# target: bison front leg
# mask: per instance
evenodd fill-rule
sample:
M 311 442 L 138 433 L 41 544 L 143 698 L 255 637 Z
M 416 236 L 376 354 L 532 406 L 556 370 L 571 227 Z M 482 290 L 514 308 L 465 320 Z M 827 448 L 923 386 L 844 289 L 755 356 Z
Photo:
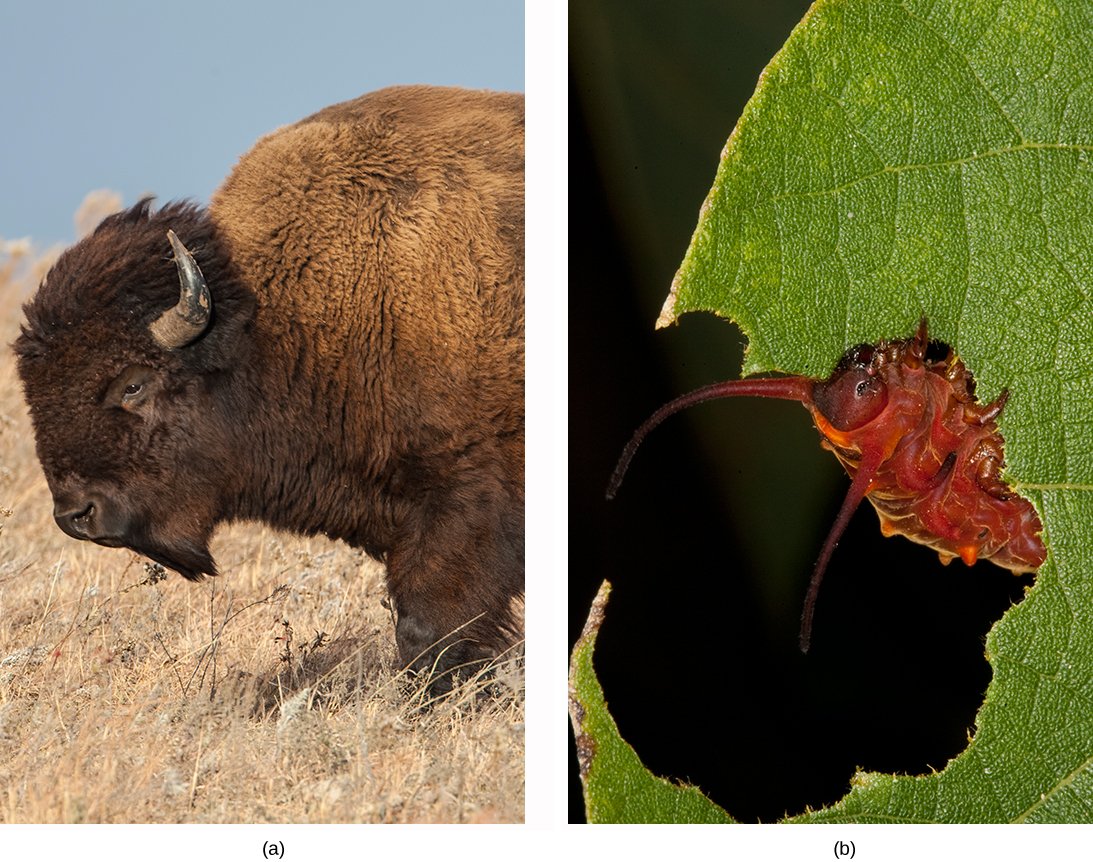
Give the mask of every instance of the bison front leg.
M 449 690 L 456 675 L 466 677 L 523 639 L 522 620 L 515 611 L 523 604 L 524 572 L 523 501 L 480 499 L 481 505 L 470 507 L 453 505 L 437 510 L 423 523 L 388 555 L 387 585 L 397 615 L 396 638 L 403 665 L 431 676 L 435 691 Z

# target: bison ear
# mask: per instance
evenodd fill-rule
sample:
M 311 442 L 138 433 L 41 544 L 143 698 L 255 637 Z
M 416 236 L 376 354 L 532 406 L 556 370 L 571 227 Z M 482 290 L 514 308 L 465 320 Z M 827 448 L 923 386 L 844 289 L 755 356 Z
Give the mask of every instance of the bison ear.
M 211 296 L 204 278 L 192 255 L 170 229 L 167 235 L 173 249 L 180 280 L 180 299 L 177 305 L 166 311 L 151 325 L 150 329 L 155 340 L 163 349 L 170 350 L 182 347 L 190 343 L 203 333 L 207 326 L 211 315 Z

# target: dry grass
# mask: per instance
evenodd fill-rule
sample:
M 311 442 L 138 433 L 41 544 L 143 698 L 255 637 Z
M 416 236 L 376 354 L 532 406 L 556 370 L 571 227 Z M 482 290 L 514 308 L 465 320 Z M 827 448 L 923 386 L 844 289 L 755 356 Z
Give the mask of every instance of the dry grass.
M 426 706 L 427 694 L 398 674 L 391 616 L 384 606 L 383 567 L 343 544 L 284 536 L 254 525 L 238 525 L 219 534 L 212 550 L 224 573 L 217 581 L 197 587 L 175 576 L 159 581 L 135 554 L 72 541 L 55 528 L 50 496 L 34 456 L 32 435 L 9 348 L 22 313 L 18 307 L 51 259 L 20 243 L 0 243 L 0 823 L 522 822 L 524 818 L 523 679 L 515 669 L 465 686 L 446 700 Z

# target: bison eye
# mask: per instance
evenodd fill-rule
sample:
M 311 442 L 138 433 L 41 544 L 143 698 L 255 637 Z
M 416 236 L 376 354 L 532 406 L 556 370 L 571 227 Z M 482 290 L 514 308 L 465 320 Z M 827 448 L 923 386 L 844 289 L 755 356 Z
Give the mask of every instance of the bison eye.
M 124 369 L 114 380 L 109 387 L 104 401 L 107 406 L 119 406 L 130 410 L 149 397 L 153 389 L 152 384 L 157 376 L 155 370 L 147 366 L 141 365 L 131 365 Z

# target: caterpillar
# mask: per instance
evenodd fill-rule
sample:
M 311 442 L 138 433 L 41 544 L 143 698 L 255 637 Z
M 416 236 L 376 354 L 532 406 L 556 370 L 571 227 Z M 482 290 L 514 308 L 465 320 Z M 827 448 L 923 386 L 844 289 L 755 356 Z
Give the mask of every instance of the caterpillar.
M 848 472 L 852 483 L 817 559 L 804 603 L 799 640 L 802 653 L 809 649 L 814 608 L 821 581 L 838 541 L 863 498 L 868 498 L 878 513 L 884 536 L 900 535 L 935 549 L 944 565 L 958 557 L 969 566 L 983 558 L 1017 574 L 1037 570 L 1046 560 L 1041 521 L 1031 503 L 1017 493 L 1002 479 L 1004 445 L 996 421 L 1010 397 L 1006 389 L 991 403 L 980 404 L 975 396 L 975 379 L 952 349 L 935 341 L 945 352 L 940 360 L 927 355 L 930 344 L 925 316 L 912 337 L 859 345 L 846 351 L 826 380 L 801 376 L 723 381 L 690 392 L 665 405 L 640 426 L 623 451 L 606 491 L 612 500 L 642 439 L 667 417 L 694 404 L 729 396 L 756 396 L 800 401 L 810 412 L 824 448 L 833 452 Z

